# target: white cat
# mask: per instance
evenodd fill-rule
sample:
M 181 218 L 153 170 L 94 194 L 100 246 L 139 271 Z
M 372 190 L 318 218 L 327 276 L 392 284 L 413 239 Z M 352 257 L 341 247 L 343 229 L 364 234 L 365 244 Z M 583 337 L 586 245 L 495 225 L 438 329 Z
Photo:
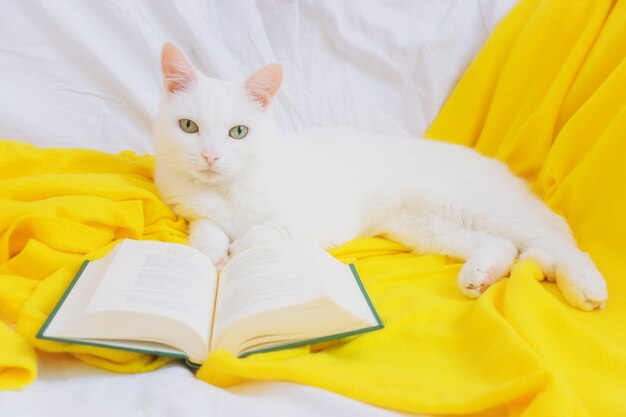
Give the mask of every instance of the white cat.
M 457 279 L 462 293 L 477 298 L 487 287 L 506 275 L 516 258 L 536 260 L 549 280 L 555 280 L 567 302 L 583 310 L 603 308 L 608 295 L 604 279 L 588 255 L 577 248 L 568 225 L 530 192 L 524 182 L 512 175 L 504 165 L 463 146 L 414 138 L 378 137 L 340 128 L 330 128 L 284 135 L 276 130 L 271 111 L 273 99 L 281 83 L 283 70 L 279 64 L 270 64 L 258 70 L 242 83 L 215 80 L 198 73 L 182 52 L 171 43 L 165 43 L 162 53 L 164 89 L 155 128 L 156 162 L 155 181 L 163 197 L 176 213 L 190 220 L 190 243 L 208 255 L 215 263 L 222 264 L 228 256 L 259 244 L 279 239 L 308 238 L 328 249 L 360 236 L 380 235 L 401 242 L 419 253 L 444 254 L 467 260 Z

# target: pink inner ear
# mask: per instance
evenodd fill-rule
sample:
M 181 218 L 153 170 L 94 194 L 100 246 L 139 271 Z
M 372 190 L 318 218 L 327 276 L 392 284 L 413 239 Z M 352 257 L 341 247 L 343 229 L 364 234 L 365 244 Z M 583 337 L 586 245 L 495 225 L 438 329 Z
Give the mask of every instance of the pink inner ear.
M 161 57 L 162 70 L 165 83 L 165 88 L 168 93 L 173 93 L 190 88 L 196 81 L 196 73 L 191 63 L 177 46 L 170 42 L 166 42 L 163 47 Z
M 258 103 L 264 108 L 268 108 L 273 98 L 276 94 L 281 84 L 283 75 L 281 65 L 277 63 L 272 63 L 265 66 L 253 73 L 244 83 L 244 88 L 254 101 Z

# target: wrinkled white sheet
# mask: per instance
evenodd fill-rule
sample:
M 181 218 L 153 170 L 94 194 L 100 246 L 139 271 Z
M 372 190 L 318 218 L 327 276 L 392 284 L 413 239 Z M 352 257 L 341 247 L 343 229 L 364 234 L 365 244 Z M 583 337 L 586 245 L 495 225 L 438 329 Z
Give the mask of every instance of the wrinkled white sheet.
M 165 40 L 173 40 L 186 51 L 197 67 L 211 77 L 239 80 L 266 62 L 278 61 L 284 64 L 285 80 L 274 109 L 279 123 L 285 130 L 324 125 L 348 125 L 364 131 L 421 135 L 497 22 L 506 14 L 517 0 L 288 1 L 284 0 L 181 1 L 149 0 L 123 1 L 54 1 L 21 0 L 0 3 L 0 138 L 20 139 L 42 146 L 91 148 L 114 152 L 130 149 L 143 153 L 152 153 L 150 130 L 160 94 L 160 47 Z M 97 370 L 70 359 L 54 360 L 44 354 L 37 382 L 20 392 L 0 392 L 0 416 L 122 415 L 127 416 L 220 416 L 343 415 L 382 416 L 395 414 L 315 388 L 275 382 L 248 383 L 230 390 L 217 389 L 196 379 L 183 365 L 174 365 L 146 375 L 116 375 Z

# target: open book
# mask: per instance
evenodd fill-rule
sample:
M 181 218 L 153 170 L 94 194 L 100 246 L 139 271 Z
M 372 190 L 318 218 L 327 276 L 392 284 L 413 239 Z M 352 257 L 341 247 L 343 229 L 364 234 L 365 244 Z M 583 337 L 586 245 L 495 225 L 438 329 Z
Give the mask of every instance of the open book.
M 192 363 L 202 363 L 212 350 L 225 349 L 238 356 L 290 347 L 343 337 L 381 328 L 382 324 L 365 291 L 354 266 L 342 264 L 315 244 L 305 241 L 294 241 L 258 247 L 241 253 L 229 260 L 219 275 L 209 259 L 191 246 L 152 241 L 123 240 L 105 257 L 96 261 L 85 262 L 36 337 L 43 339 L 110 347 L 185 358 Z

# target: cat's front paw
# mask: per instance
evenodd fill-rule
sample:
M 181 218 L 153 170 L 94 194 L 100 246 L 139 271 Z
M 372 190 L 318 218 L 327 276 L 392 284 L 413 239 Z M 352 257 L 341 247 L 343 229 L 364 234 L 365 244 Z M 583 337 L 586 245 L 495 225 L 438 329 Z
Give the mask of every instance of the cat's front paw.
M 254 226 L 244 235 L 240 238 L 235 240 L 230 246 L 229 251 L 230 255 L 235 255 L 248 249 L 274 242 L 285 240 L 286 236 L 282 230 L 268 225 L 257 225 L 259 226 Z
M 604 308 L 608 297 L 606 283 L 603 276 L 597 269 L 589 257 L 584 253 L 585 257 L 580 257 L 578 261 L 571 262 L 564 266 L 557 267 L 556 276 L 556 282 L 558 287 L 566 301 L 573 306 L 585 311 L 590 311 Z
M 209 241 L 205 239 L 194 239 L 190 234 L 189 239 L 190 245 L 198 250 L 207 256 L 215 266 L 217 270 L 221 270 L 228 258 L 228 242 L 225 243 L 220 241 L 216 242 Z
M 218 270 L 221 270 L 228 258 L 229 239 L 227 235 L 213 225 L 200 222 L 195 222 L 190 229 L 189 238 L 190 245 L 204 254 L 208 257 Z

